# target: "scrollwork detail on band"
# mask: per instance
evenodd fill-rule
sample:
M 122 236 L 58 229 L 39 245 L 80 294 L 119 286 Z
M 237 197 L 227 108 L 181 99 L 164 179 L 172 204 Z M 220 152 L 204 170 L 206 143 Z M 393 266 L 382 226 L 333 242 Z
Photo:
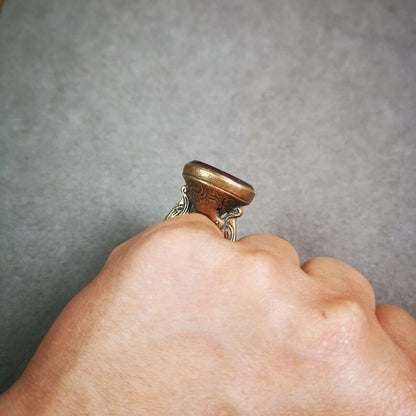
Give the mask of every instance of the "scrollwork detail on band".
M 186 214 L 190 212 L 190 200 L 187 193 L 187 188 L 185 185 L 181 187 L 181 191 L 182 197 L 180 201 L 175 205 L 165 218 L 166 219 L 172 218 L 177 216 Z
M 195 181 L 194 182 L 190 182 L 187 186 L 189 190 L 189 194 L 191 194 L 196 206 L 201 201 L 207 200 L 210 201 L 214 201 L 217 207 L 217 211 L 218 211 L 220 215 L 227 213 L 229 206 L 235 206 L 235 198 L 226 195 L 212 188 L 205 186 Z
M 201 186 L 201 192 L 195 192 L 197 188 L 193 187 L 189 190 L 187 184 L 181 187 L 182 199 L 176 204 L 165 218 L 166 220 L 177 216 L 195 212 L 195 201 L 191 201 L 189 194 L 196 196 L 196 203 L 204 199 L 212 200 L 218 203 L 219 209 L 216 210 L 216 218 L 215 222 L 220 230 L 221 230 L 225 238 L 231 241 L 235 241 L 237 233 L 237 224 L 236 219 L 243 214 L 243 209 L 240 207 L 235 207 L 224 213 L 224 205 L 227 207 L 227 201 L 223 204 L 220 203 L 221 199 L 217 193 L 210 190 L 204 190 Z M 230 198 L 230 203 L 235 201 Z
M 221 217 L 223 221 L 223 223 L 221 227 L 220 228 L 222 231 L 225 238 L 231 241 L 235 241 L 236 239 L 237 232 L 236 223 L 236 219 L 241 216 L 243 212 L 242 208 L 238 207 L 234 208 L 227 213 Z

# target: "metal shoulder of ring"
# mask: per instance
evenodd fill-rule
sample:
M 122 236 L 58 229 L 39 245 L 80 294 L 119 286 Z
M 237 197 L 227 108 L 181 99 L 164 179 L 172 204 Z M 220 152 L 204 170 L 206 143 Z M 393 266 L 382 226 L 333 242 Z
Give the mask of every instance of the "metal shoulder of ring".
M 235 177 L 202 162 L 197 161 L 193 161 L 186 164 L 183 171 L 183 176 L 187 185 L 182 186 L 181 191 L 182 196 L 180 200 L 173 208 L 166 217 L 167 219 L 193 212 L 198 212 L 204 214 L 214 222 L 223 233 L 224 237 L 232 241 L 236 241 L 236 219 L 244 213 L 241 206 L 248 205 L 254 197 L 254 190 L 252 186 L 245 182 Z
M 229 240 L 234 241 L 236 240 L 237 227 L 236 220 L 238 217 L 242 216 L 243 212 L 242 208 L 238 207 L 231 210 L 231 211 L 218 218 L 215 222 L 223 233 L 224 237 Z M 195 210 L 191 210 L 191 205 L 190 200 L 187 194 L 187 190 L 186 185 L 181 187 L 181 191 L 182 197 L 165 218 L 165 220 L 181 215 L 187 214 L 192 212 L 196 212 Z
M 165 220 L 181 215 L 183 215 L 189 213 L 190 203 L 189 196 L 188 198 L 186 185 L 181 187 L 181 191 L 182 197 L 180 201 L 176 204 L 165 218 Z

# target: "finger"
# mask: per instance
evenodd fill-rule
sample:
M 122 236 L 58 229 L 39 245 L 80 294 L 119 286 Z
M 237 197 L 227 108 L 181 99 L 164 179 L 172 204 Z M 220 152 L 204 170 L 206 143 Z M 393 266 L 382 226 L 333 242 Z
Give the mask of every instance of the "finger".
M 400 307 L 393 305 L 386 304 L 384 305 L 378 305 L 376 309 L 376 316 L 382 327 L 393 340 L 406 354 L 412 361 L 416 363 L 416 319 L 411 315 Z
M 189 214 L 181 215 L 165 220 L 153 225 L 144 231 L 130 239 L 126 243 L 141 241 L 150 235 L 153 235 L 159 232 L 165 232 L 169 230 L 175 231 L 182 230 L 188 233 L 203 235 L 204 233 L 208 233 L 214 236 L 223 238 L 223 235 L 219 228 L 205 215 L 198 213 L 191 213 Z
M 251 251 L 258 251 L 256 250 L 264 251 L 271 254 L 277 258 L 287 261 L 296 265 L 300 264 L 299 257 L 296 250 L 292 244 L 282 238 L 267 234 L 254 234 L 247 236 L 240 239 L 237 244 L 241 247 L 244 247 Z
M 178 227 L 188 227 L 198 229 L 209 231 L 217 235 L 222 237 L 223 235 L 218 226 L 205 215 L 198 213 L 189 213 L 191 214 L 182 215 L 166 220 L 156 225 L 160 227 L 166 227 L 171 225 Z
M 219 229 L 209 218 L 202 214 L 198 213 L 190 213 L 192 214 L 181 215 L 155 224 L 124 242 L 114 249 L 113 253 L 120 251 L 129 247 L 137 247 L 144 241 L 151 236 L 162 232 L 166 236 L 168 231 L 176 233 L 181 230 L 190 235 L 192 234 L 199 237 L 207 233 L 217 238 L 221 241 L 224 240 L 222 232 Z
M 316 281 L 322 284 L 325 289 L 334 295 L 359 302 L 360 305 L 373 313 L 375 309 L 375 297 L 373 289 L 368 280 L 359 272 L 351 266 L 337 259 L 328 257 L 317 257 L 309 260 L 301 266 L 304 271 Z

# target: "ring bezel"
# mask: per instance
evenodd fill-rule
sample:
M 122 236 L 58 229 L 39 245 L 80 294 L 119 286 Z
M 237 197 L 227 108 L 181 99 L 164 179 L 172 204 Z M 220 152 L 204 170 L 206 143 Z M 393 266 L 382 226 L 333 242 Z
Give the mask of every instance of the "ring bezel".
M 254 188 L 246 182 L 236 177 L 198 160 L 194 160 L 185 164 L 183 171 L 183 176 L 187 184 L 197 181 L 207 186 L 215 188 L 223 193 L 227 194 L 232 198 L 237 199 L 239 203 L 234 206 L 241 206 L 248 205 L 253 200 L 255 195 Z

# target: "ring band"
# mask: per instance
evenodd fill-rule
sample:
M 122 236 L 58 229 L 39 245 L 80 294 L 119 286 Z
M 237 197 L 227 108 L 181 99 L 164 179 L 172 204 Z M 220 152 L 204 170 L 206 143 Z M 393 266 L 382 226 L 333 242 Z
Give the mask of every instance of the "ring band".
M 199 161 L 192 161 L 185 165 L 183 171 L 183 175 L 186 185 L 182 186 L 181 191 L 182 196 L 179 202 L 174 206 L 165 219 L 171 218 L 189 213 L 196 212 L 202 213 L 212 220 L 219 228 L 223 233 L 224 237 L 232 241 L 236 241 L 236 219 L 243 214 L 242 206 L 248 205 L 253 199 L 255 195 L 253 187 L 249 184 L 229 174 L 209 165 Z

